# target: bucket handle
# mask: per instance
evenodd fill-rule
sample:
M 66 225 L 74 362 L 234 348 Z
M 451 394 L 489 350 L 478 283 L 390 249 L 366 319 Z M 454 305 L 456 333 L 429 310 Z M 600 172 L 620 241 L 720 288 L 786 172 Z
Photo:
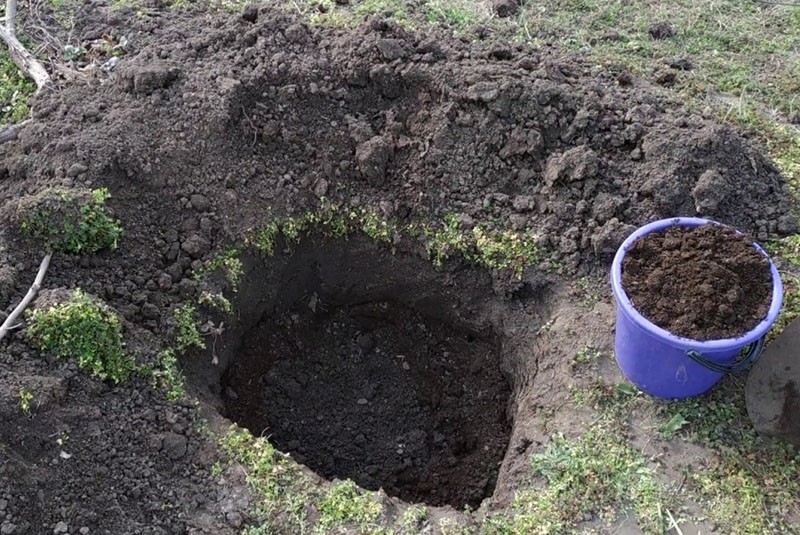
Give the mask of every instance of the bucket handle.
M 686 355 L 694 361 L 712 371 L 723 374 L 739 374 L 747 371 L 759 360 L 764 348 L 766 339 L 766 335 L 745 347 L 747 351 L 745 356 L 731 365 L 723 365 L 709 360 L 702 356 L 702 354 L 694 350 L 687 351 Z

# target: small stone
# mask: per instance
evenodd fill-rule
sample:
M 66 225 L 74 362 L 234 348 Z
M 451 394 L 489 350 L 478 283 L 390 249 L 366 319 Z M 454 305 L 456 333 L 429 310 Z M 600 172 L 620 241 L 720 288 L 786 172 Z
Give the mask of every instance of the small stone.
M 693 65 L 688 59 L 684 58 L 680 58 L 672 61 L 669 64 L 670 68 L 678 70 L 688 71 L 693 69 Z
M 89 535 L 90 531 L 90 528 L 84 526 L 79 529 L 79 534 L 82 535 Z
M 86 172 L 89 168 L 87 166 L 81 163 L 74 163 L 67 169 L 67 177 L 75 177 L 81 174 Z
M 229 512 L 225 515 L 226 520 L 231 527 L 235 528 L 239 528 L 244 524 L 244 519 L 242 515 L 237 512 L 233 511 Z
M 179 459 L 185 455 L 187 451 L 187 441 L 186 437 L 172 432 L 164 433 L 163 448 L 169 458 L 173 460 Z
M 380 136 L 376 136 L 359 145 L 356 150 L 356 157 L 359 170 L 369 183 L 375 185 L 382 185 L 385 181 L 386 168 L 393 154 L 393 148 L 386 139 Z
M 390 61 L 404 57 L 406 54 L 399 39 L 381 39 L 377 44 L 378 49 L 385 60 Z
M 360 405 L 364 405 L 368 404 L 368 400 L 364 398 L 360 398 L 357 400 L 357 404 Z
M 181 249 L 185 252 L 192 258 L 199 258 L 201 257 L 210 250 L 210 244 L 206 238 L 199 234 L 195 233 L 186 238 L 181 245 Z
M 666 39 L 671 37 L 674 35 L 674 31 L 670 24 L 662 21 L 663 22 L 659 22 L 651 24 L 649 28 L 649 33 L 653 39 L 660 40 Z
M 67 523 L 63 521 L 59 521 L 55 526 L 53 530 L 53 533 L 58 534 L 64 533 L 68 533 L 68 527 Z
M 190 196 L 190 201 L 192 205 L 197 211 L 204 212 L 209 210 L 210 206 L 210 202 L 206 196 L 199 194 L 194 194 Z
M 655 79 L 656 83 L 665 87 L 671 86 L 675 83 L 676 77 L 676 73 L 669 71 L 665 71 L 658 74 Z
M 6 507 L 7 507 L 8 501 L 4 499 L 0 499 L 0 512 L 1 512 L 5 511 Z
M 357 337 L 356 343 L 364 354 L 369 353 L 373 349 L 374 345 L 374 341 L 371 335 L 367 334 L 362 334 Z
M 4 522 L 0 527 L 0 534 L 3 535 L 13 535 L 16 531 L 16 525 L 12 523 L 8 522 Z
M 241 15 L 241 18 L 246 21 L 251 23 L 255 23 L 258 17 L 258 8 L 255 6 L 249 6 L 245 8 Z
M 628 71 L 620 73 L 617 77 L 617 81 L 619 85 L 625 87 L 633 85 L 634 81 L 633 77 Z
M 229 399 L 234 400 L 238 400 L 239 398 L 238 394 L 236 392 L 232 387 L 228 386 L 225 389 L 225 394 Z
M 157 283 L 159 288 L 163 291 L 169 290 L 172 286 L 172 277 L 167 273 L 161 273 L 158 278 Z
M 324 179 L 319 179 L 316 183 L 314 187 L 314 193 L 316 196 L 321 198 L 327 195 L 329 189 L 329 185 L 328 181 Z
M 521 5 L 520 0 L 495 0 L 492 4 L 492 8 L 494 12 L 498 17 L 503 18 L 511 17 L 519 13 Z

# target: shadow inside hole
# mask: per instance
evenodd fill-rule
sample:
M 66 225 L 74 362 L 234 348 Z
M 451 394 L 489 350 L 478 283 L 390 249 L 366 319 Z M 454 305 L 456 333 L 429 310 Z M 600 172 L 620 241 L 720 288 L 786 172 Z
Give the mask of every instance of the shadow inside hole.
M 491 287 L 487 278 L 477 274 L 474 288 L 444 284 L 442 275 L 415 256 L 393 255 L 364 240 L 317 245 L 301 244 L 288 259 L 247 261 L 251 268 L 239 290 L 256 315 L 244 325 L 221 381 L 226 416 L 258 435 L 268 436 L 275 446 L 326 478 L 352 479 L 362 487 L 373 490 L 381 489 L 404 500 L 429 504 L 476 507 L 493 492 L 512 429 L 507 413 L 512 390 L 501 369 L 502 339 L 488 324 L 472 322 L 474 297 Z M 263 299 L 254 298 L 259 289 Z

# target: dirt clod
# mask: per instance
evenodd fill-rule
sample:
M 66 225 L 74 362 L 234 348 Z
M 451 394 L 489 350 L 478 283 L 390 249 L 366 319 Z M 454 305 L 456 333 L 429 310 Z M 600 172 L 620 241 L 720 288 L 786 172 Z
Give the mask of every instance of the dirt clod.
M 492 9 L 497 16 L 502 18 L 514 16 L 520 11 L 521 5 L 521 0 L 495 0 L 492 5 Z
M 637 240 L 627 252 L 623 264 L 623 287 L 636 309 L 650 321 L 676 335 L 698 340 L 735 338 L 751 330 L 766 316 L 772 297 L 771 271 L 767 259 L 752 246 L 752 240 L 730 228 L 718 225 L 704 225 L 697 227 L 672 227 L 664 232 L 654 233 Z
M 674 35 L 674 31 L 671 25 L 667 22 L 661 21 L 662 22 L 657 22 L 650 25 L 648 30 L 650 35 L 653 39 L 659 40 L 668 39 Z

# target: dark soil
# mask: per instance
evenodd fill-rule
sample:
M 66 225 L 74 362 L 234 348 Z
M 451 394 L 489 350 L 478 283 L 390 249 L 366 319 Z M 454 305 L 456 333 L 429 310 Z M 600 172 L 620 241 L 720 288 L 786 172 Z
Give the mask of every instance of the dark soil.
M 228 416 L 256 434 L 268 436 L 281 449 L 327 478 L 350 478 L 369 490 L 383 489 L 389 494 L 413 502 L 475 508 L 492 493 L 511 432 L 505 413 L 511 389 L 499 370 L 499 341 L 456 329 L 389 303 L 368 303 L 314 315 L 306 306 L 279 324 L 272 320 L 261 322 L 248 337 L 226 380 Z
M 652 322 L 674 334 L 697 340 L 708 340 L 738 337 L 755 327 L 766 315 L 772 300 L 772 278 L 768 260 L 754 248 L 752 239 L 730 228 L 718 225 L 704 225 L 697 227 L 672 227 L 664 232 L 654 233 L 636 241 L 628 251 L 623 262 L 623 285 L 625 291 L 638 311 Z
M 14 141 L 0 146 L 0 298 L 7 314 L 28 290 L 44 251 L 20 238 L 15 219 L 20 204 L 48 188 L 109 188 L 110 207 L 125 229 L 118 249 L 87 258 L 56 254 L 44 282 L 48 288 L 80 288 L 114 308 L 124 318 L 126 347 L 139 365 L 156 365 L 158 352 L 173 344 L 173 311 L 182 303 L 195 303 L 201 290 L 194 274 L 218 253 L 238 243 L 249 229 L 317 207 L 322 196 L 348 208 L 374 210 L 401 226 L 415 221 L 436 226 L 446 214 L 457 214 L 466 233 L 475 225 L 535 231 L 544 258 L 568 274 L 604 273 L 617 246 L 637 226 L 662 217 L 700 214 L 736 226 L 763 240 L 795 231 L 785 185 L 776 167 L 736 131 L 707 116 L 697 115 L 641 85 L 620 87 L 616 73 L 579 58 L 514 46 L 489 34 L 475 44 L 442 30 L 415 33 L 374 18 L 355 30 L 310 27 L 297 16 L 266 6 L 245 15 L 194 15 L 164 10 L 160 1 L 151 9 L 115 8 L 116 2 L 81 2 L 71 35 L 83 44 L 105 36 L 130 42 L 115 67 L 81 70 L 81 79 L 35 98 L 33 116 Z M 241 529 L 251 508 L 238 475 L 217 486 L 209 468 L 218 458 L 212 439 L 198 430 L 198 410 L 192 403 L 170 404 L 142 377 L 115 388 L 89 379 L 70 364 L 37 353 L 19 328 L 3 343 L 0 354 L 0 525 L 9 533 L 51 533 L 63 521 L 71 532 L 86 526 L 93 533 L 226 533 Z M 518 300 L 537 294 L 543 275 L 533 267 L 509 291 L 509 273 L 482 273 L 480 292 L 471 278 L 453 294 L 479 295 L 516 308 L 505 321 L 530 338 L 505 338 L 524 358 L 517 359 L 512 407 L 512 448 L 503 462 L 495 495 L 511 493 L 533 439 L 525 429 L 541 406 L 556 412 L 567 383 L 558 351 L 541 363 L 532 353 L 535 309 Z M 181 357 L 196 390 L 220 387 L 210 354 Z M 430 489 L 427 499 L 473 502 L 473 492 L 491 492 L 491 463 L 488 459 L 461 497 Z M 226 319 L 228 332 L 242 334 L 262 319 L 264 311 Z M 427 284 L 434 286 L 453 281 L 462 265 L 456 259 Z M 32 421 L 19 410 L 19 388 L 34 392 Z M 414 410 L 435 427 L 438 416 L 421 404 Z M 386 469 L 377 471 L 374 482 L 394 484 Z M 411 461 L 438 463 L 436 449 Z M 422 263 L 425 249 L 418 244 L 406 251 Z M 418 268 L 401 279 L 408 285 L 423 272 Z M 68 431 L 67 447 L 56 443 L 60 429 Z M 238 299 L 261 299 L 260 289 Z

